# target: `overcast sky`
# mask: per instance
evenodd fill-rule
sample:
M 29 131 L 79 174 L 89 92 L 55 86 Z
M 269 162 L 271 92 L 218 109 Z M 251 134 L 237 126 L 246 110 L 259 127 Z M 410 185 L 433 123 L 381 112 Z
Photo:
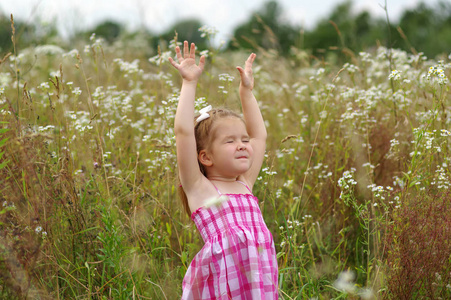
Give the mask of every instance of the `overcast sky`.
M 12 13 L 16 19 L 29 22 L 34 22 L 39 19 L 44 22 L 55 20 L 61 33 L 66 36 L 78 30 L 84 30 L 92 28 L 100 22 L 110 19 L 117 21 L 125 25 L 131 30 L 143 25 L 155 33 L 159 33 L 167 29 L 177 21 L 192 17 L 198 18 L 203 24 L 214 27 L 219 31 L 217 39 L 228 39 L 235 27 L 246 21 L 253 12 L 261 8 L 266 1 L 261 0 L 144 0 L 0 0 L 0 11 L 9 16 Z M 327 17 L 336 5 L 343 2 L 343 0 L 278 0 L 284 12 L 284 17 L 293 24 L 301 25 L 308 29 L 312 27 L 319 19 Z M 381 7 L 386 3 L 391 20 L 396 21 L 402 11 L 416 6 L 421 0 L 354 0 L 354 8 L 359 11 L 366 9 L 376 16 L 382 16 L 386 13 Z M 434 4 L 439 0 L 424 0 L 423 2 Z

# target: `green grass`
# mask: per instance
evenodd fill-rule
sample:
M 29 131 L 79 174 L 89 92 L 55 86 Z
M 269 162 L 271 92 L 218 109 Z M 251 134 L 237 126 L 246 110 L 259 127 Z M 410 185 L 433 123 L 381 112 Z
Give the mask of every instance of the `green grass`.
M 127 44 L 106 45 L 94 37 L 89 44 L 74 51 L 46 47 L 23 49 L 13 54 L 0 65 L 0 171 L 1 175 L 0 240 L 0 298 L 81 299 L 175 299 L 180 297 L 183 276 L 192 258 L 202 246 L 202 239 L 184 212 L 178 197 L 173 123 L 181 80 L 167 61 L 167 55 L 174 54 L 173 45 L 150 60 L 144 54 L 154 50 Z M 331 60 L 317 60 L 298 48 L 289 59 L 258 48 L 254 72 L 256 82 L 255 93 L 267 124 L 268 135 L 267 155 L 254 191 L 260 201 L 265 220 L 274 237 L 278 254 L 280 295 L 285 299 L 401 299 L 407 295 L 414 297 L 451 297 L 450 265 L 451 231 L 438 228 L 451 228 L 450 199 L 450 93 L 449 89 L 450 61 L 447 56 L 441 61 L 382 47 L 368 53 L 354 54 L 344 66 Z M 210 48 L 206 69 L 197 89 L 198 107 L 206 103 L 239 109 L 237 65 L 242 65 L 248 54 L 243 52 L 225 53 Z

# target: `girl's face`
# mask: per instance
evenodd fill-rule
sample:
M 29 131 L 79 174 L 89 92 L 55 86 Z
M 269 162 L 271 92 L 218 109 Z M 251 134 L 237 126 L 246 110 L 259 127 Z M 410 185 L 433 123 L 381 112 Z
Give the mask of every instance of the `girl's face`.
M 228 177 L 236 177 L 248 171 L 251 166 L 253 157 L 253 150 L 250 142 L 250 138 L 248 134 L 244 123 L 241 119 L 234 117 L 228 117 L 217 120 L 212 128 L 213 140 L 209 146 L 207 152 L 212 163 L 210 170 L 216 174 Z

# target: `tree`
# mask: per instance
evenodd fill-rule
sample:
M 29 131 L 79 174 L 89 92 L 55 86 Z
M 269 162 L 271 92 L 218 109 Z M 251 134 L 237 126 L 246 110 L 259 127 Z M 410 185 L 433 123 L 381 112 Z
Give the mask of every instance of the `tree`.
M 403 31 L 407 39 L 407 40 L 402 46 L 405 50 L 410 50 L 410 44 L 417 51 L 424 52 L 426 56 L 431 57 L 441 53 L 445 53 L 449 52 L 451 45 L 451 4 L 445 2 L 441 2 L 435 7 L 430 7 L 423 3 L 420 3 L 413 9 L 406 10 L 402 15 L 400 21 L 399 26 Z
M 297 45 L 300 41 L 300 29 L 291 27 L 286 21 L 282 19 L 282 9 L 276 1 L 270 1 L 265 3 L 261 10 L 253 14 L 248 22 L 237 27 L 234 31 L 233 38 L 228 45 L 228 49 L 237 49 L 239 48 L 254 49 L 258 47 L 262 47 L 266 49 L 274 49 L 285 55 L 289 53 L 291 46 Z
M 24 48 L 30 46 L 41 44 L 50 43 L 57 38 L 58 34 L 56 27 L 54 23 L 40 24 L 38 25 L 26 23 L 18 19 L 14 19 L 15 37 L 15 41 L 16 49 Z M 11 17 L 0 14 L 0 55 L 0 60 L 7 52 L 13 52 L 11 20 Z
M 0 54 L 4 54 L 0 56 L 3 57 L 3 55 L 12 50 L 12 44 L 11 37 L 12 33 L 11 28 L 11 23 L 9 19 L 2 15 L 0 15 Z
M 107 42 L 111 43 L 115 41 L 118 38 L 122 31 L 122 26 L 119 24 L 113 21 L 106 21 L 102 23 L 98 25 L 97 25 L 93 31 L 96 35 L 97 36 L 103 37 Z
M 201 32 L 199 32 L 199 28 L 203 25 L 200 21 L 196 19 L 189 19 L 187 20 L 180 21 L 173 25 L 172 27 L 155 39 L 154 38 L 153 45 L 155 47 L 162 41 L 166 42 L 172 40 L 177 32 L 177 37 L 178 41 L 182 41 L 187 40 L 187 41 L 195 43 L 198 49 L 205 49 L 208 47 L 204 38 L 201 37 Z

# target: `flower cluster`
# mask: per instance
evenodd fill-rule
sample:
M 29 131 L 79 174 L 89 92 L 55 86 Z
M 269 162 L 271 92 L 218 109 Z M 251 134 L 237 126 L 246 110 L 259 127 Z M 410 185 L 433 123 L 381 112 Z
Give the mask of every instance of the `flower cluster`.
M 148 59 L 148 60 L 151 64 L 155 64 L 156 66 L 160 66 L 161 63 L 167 61 L 170 56 L 172 55 L 172 51 L 164 51 Z
M 312 167 L 313 168 L 308 168 L 308 170 L 304 173 L 308 174 L 312 173 L 316 173 L 318 178 L 320 179 L 324 179 L 329 178 L 334 174 L 330 171 L 329 170 L 329 166 L 327 165 L 323 165 L 322 163 L 318 163 L 318 164 Z
M 357 283 L 354 283 L 355 277 L 354 271 L 346 270 L 341 272 L 338 276 L 337 280 L 333 284 L 335 288 L 347 294 L 358 295 L 362 299 L 374 299 L 375 297 L 374 293 L 371 288 L 360 287 Z
M 38 55 L 52 55 L 63 54 L 64 52 L 64 51 L 61 47 L 54 45 L 41 45 L 39 46 L 38 46 L 34 49 L 37 56 Z
M 120 70 L 124 72 L 124 77 L 126 77 L 132 74 L 140 72 L 144 72 L 139 68 L 139 61 L 140 60 L 136 59 L 131 62 L 128 62 L 124 61 L 121 59 L 118 58 L 113 61 L 120 66 Z
M 401 78 L 401 71 L 397 70 L 392 70 L 392 71 L 388 78 L 389 78 L 389 80 L 399 81 Z
M 6 210 L 13 210 L 17 208 L 15 206 L 14 203 L 10 202 L 12 203 L 8 203 L 7 201 L 5 201 L 2 203 L 2 207 Z
M 222 73 L 218 75 L 220 81 L 230 82 L 234 82 L 233 81 L 235 77 L 227 73 Z
M 438 189 L 449 189 L 451 182 L 449 177 L 447 173 L 448 173 L 448 167 L 447 163 L 443 163 L 442 165 L 437 166 L 435 174 L 435 178 L 431 183 L 431 185 L 435 185 Z
M 76 111 L 78 112 L 72 111 L 66 111 L 66 116 L 70 119 L 74 120 L 73 127 L 77 132 L 82 133 L 87 132 L 93 129 L 92 122 L 94 122 L 90 117 L 90 113 L 85 111 Z M 73 138 L 74 140 L 77 135 L 74 135 Z
M 79 55 L 79 51 L 77 49 L 73 49 L 71 50 L 68 52 L 67 52 L 62 55 L 64 58 L 67 57 L 77 58 Z
M 308 221 L 311 221 L 312 217 L 312 216 L 307 214 L 302 217 L 303 222 L 301 222 L 297 220 L 293 220 L 293 221 L 289 219 L 286 220 L 286 227 L 282 225 L 283 226 L 279 226 L 279 229 L 283 238 L 280 244 L 280 248 L 282 248 L 289 243 L 291 247 L 295 247 L 301 249 L 305 247 L 304 243 L 299 246 L 296 245 L 296 239 L 298 235 L 298 232 L 302 232 L 300 227 L 305 225 Z
M 36 129 L 40 132 L 45 132 L 50 131 L 56 128 L 55 127 L 54 125 L 48 125 L 46 126 L 38 126 L 38 129 Z
M 405 186 L 405 181 L 401 178 L 397 177 L 399 176 L 394 176 L 393 179 L 393 186 L 397 186 L 401 189 L 403 189 Z
M 379 186 L 373 183 L 373 184 L 367 186 L 367 188 L 371 191 L 373 195 L 375 200 L 379 200 L 383 204 L 385 203 L 386 197 L 388 197 L 390 192 L 394 191 L 393 187 L 389 186 L 383 187 L 385 186 Z M 373 205 L 373 206 L 377 206 L 379 205 L 378 202 L 374 202 Z M 389 203 L 392 204 L 394 203 L 390 199 Z
M 341 178 L 338 179 L 338 184 L 341 189 L 342 187 L 342 190 L 348 190 L 350 189 L 358 183 L 354 180 L 354 178 L 353 174 L 354 174 L 356 170 L 355 168 L 351 168 L 351 169 L 344 172 Z
M 261 169 L 262 173 L 266 175 L 267 176 L 272 176 L 278 174 L 276 173 L 278 172 L 274 171 L 268 167 L 265 167 Z M 263 176 L 260 176 L 256 179 L 259 181 L 261 181 L 263 178 Z M 268 184 L 268 180 L 265 180 L 263 184 L 266 185 Z
M 436 80 L 440 85 L 444 85 L 448 84 L 449 81 L 445 74 L 445 73 L 444 69 L 442 65 L 435 65 L 430 67 L 426 76 L 427 81 L 428 80 L 432 80 L 432 81 Z
M 354 73 L 360 69 L 358 67 L 354 65 L 349 63 L 345 63 L 343 66 L 343 68 L 347 70 L 350 73 Z
M 447 137 L 451 136 L 451 132 L 445 129 L 442 129 L 440 135 L 443 137 Z
M 200 97 L 195 100 L 195 110 L 198 111 L 199 111 L 205 107 L 209 106 L 208 105 L 208 104 L 205 97 Z
M 40 226 L 37 226 L 35 229 L 35 231 L 36 233 L 41 235 L 43 237 L 41 238 L 46 238 L 47 234 L 47 232 L 42 230 L 44 229 Z
M 202 38 L 206 37 L 209 38 L 213 38 L 218 32 L 218 31 L 215 27 L 211 26 L 204 25 L 197 30 L 201 32 L 201 36 Z

